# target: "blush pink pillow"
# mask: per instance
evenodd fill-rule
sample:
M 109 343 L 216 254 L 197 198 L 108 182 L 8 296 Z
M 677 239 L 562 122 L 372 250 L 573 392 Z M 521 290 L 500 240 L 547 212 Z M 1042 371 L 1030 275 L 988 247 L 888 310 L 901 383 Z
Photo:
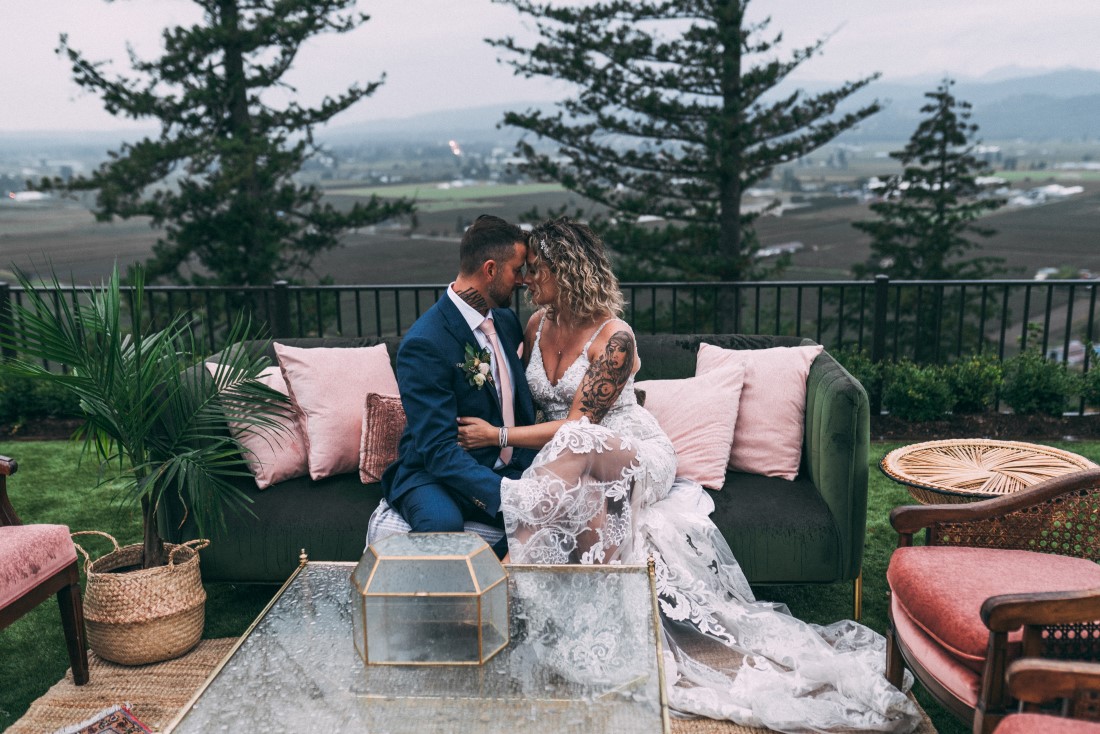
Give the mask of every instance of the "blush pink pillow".
M 360 348 L 299 348 L 276 343 L 274 348 L 305 438 L 310 478 L 315 480 L 330 476 L 358 470 L 364 401 L 367 393 L 398 394 L 398 387 L 385 344 Z
M 651 412 L 672 442 L 677 454 L 677 476 L 693 479 L 709 489 L 721 489 L 724 483 L 737 420 L 745 370 L 743 364 L 720 365 L 705 376 L 680 379 L 643 381 L 636 383 L 636 388 L 645 392 L 645 408 Z
M 249 469 L 255 477 L 257 487 L 262 490 L 278 482 L 305 475 L 308 471 L 305 442 L 298 424 L 297 416 L 288 410 L 285 416 L 271 416 L 282 427 L 278 429 L 266 426 L 253 427 L 250 431 L 240 423 L 229 421 L 228 425 L 233 436 L 242 446 Z M 288 394 L 286 383 L 278 366 L 265 368 L 257 377 L 258 382 L 284 395 Z M 211 375 L 216 375 L 218 364 L 207 362 L 206 366 Z
M 794 480 L 799 470 L 803 442 L 807 378 L 812 362 L 824 349 L 820 345 L 763 349 L 731 350 L 703 343 L 698 350 L 696 376 L 705 376 L 724 366 L 744 365 L 744 380 L 735 434 L 729 459 L 730 468 L 744 472 Z

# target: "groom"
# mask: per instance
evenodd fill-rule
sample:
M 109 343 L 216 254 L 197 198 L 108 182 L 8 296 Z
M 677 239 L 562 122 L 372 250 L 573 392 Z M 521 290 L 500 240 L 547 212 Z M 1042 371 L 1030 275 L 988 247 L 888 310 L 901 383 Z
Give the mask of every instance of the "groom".
M 460 273 L 437 303 L 415 322 L 400 344 L 397 356 L 397 378 L 407 421 L 399 446 L 398 459 L 383 473 L 382 486 L 386 501 L 406 519 L 413 532 L 461 532 L 466 519 L 503 527 L 499 514 L 501 477 L 517 478 L 535 456 L 533 450 L 490 447 L 466 451 L 457 444 L 457 416 L 477 416 L 496 426 L 533 424 L 535 411 L 518 352 L 523 340 L 522 328 L 510 305 L 514 289 L 523 281 L 527 247 L 523 230 L 495 216 L 482 215 L 469 227 L 460 244 Z M 486 379 L 468 360 L 467 347 L 490 352 L 490 380 Z M 507 550 L 506 537 L 493 548 L 501 559 Z

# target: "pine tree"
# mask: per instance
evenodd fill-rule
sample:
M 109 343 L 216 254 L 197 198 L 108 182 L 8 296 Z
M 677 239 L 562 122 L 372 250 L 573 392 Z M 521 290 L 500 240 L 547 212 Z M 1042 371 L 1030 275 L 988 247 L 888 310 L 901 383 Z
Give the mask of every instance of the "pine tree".
M 552 147 L 521 140 L 517 152 L 527 160 L 526 172 L 554 181 L 611 211 L 611 217 L 598 223 L 610 245 L 619 252 L 622 272 L 634 277 L 740 280 L 762 276 L 752 224 L 756 214 L 740 212 L 744 191 L 769 178 L 775 165 L 802 157 L 880 109 L 877 102 L 839 115 L 837 108 L 877 74 L 813 96 L 796 91 L 781 95 L 774 91 L 794 69 L 818 53 L 824 41 L 794 51 L 786 61 L 773 57 L 782 35 L 765 35 L 769 22 L 749 23 L 744 16 L 750 0 L 606 0 L 578 7 L 559 7 L 530 0 L 499 0 L 532 19 L 542 40 L 526 45 L 510 37 L 488 42 L 503 51 L 517 74 L 565 80 L 576 86 L 576 94 L 560 102 L 553 114 L 535 110 L 506 113 L 504 123 L 533 133 Z M 663 227 L 638 226 L 637 219 L 646 214 L 664 218 Z
M 879 219 L 853 222 L 853 226 L 872 236 L 870 264 L 856 264 L 853 269 L 857 277 L 882 273 L 898 279 L 959 279 L 982 278 L 999 272 L 1001 259 L 993 257 L 963 257 L 979 245 L 966 235 L 991 236 L 996 232 L 977 223 L 979 217 L 1004 205 L 1004 199 L 984 195 L 977 179 L 992 173 L 989 164 L 975 156 L 977 125 L 970 122 L 971 105 L 954 97 L 951 91 L 954 81 L 945 78 L 936 90 L 925 94 L 930 101 L 921 108 L 924 117 L 904 148 L 889 155 L 903 164 L 903 172 L 886 180 L 881 199 L 869 207 Z
M 343 212 L 322 201 L 321 190 L 292 180 L 307 157 L 317 152 L 312 130 L 375 91 L 383 79 L 352 87 L 312 108 L 291 101 L 277 107 L 267 100 L 273 90 L 294 91 L 283 79 L 304 42 L 321 32 L 347 33 L 369 18 L 354 11 L 354 0 L 192 0 L 204 11 L 200 23 L 168 28 L 163 31 L 163 55 L 151 61 L 129 56 L 135 76 L 107 76 L 102 63 L 90 61 L 62 36 L 58 53 L 70 59 L 76 83 L 101 97 L 106 110 L 114 115 L 159 122 L 160 136 L 125 144 L 91 175 L 69 183 L 69 190 L 97 190 L 95 216 L 100 221 L 148 215 L 154 227 L 165 227 L 148 265 L 150 276 L 200 284 L 268 284 L 279 277 L 296 277 L 309 270 L 314 255 L 338 245 L 338 233 L 412 211 L 410 202 L 383 203 L 374 198 Z

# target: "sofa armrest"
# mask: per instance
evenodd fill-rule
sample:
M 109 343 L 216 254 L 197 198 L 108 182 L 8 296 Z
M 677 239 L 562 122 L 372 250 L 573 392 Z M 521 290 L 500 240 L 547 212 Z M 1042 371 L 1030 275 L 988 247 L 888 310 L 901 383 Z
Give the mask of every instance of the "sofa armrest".
M 808 374 L 803 463 L 803 472 L 812 480 L 828 506 L 837 525 L 847 577 L 855 578 L 861 566 L 866 527 L 869 441 L 870 429 L 868 396 L 862 385 L 853 377 L 827 352 L 822 352 L 815 360 Z

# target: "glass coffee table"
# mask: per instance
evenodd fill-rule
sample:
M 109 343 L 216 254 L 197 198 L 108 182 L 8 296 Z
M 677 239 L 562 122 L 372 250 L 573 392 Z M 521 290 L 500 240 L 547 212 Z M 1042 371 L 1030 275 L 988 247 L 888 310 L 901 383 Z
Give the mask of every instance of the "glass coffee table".
M 657 733 L 670 731 L 661 660 L 661 631 L 651 570 L 643 566 L 508 566 L 511 641 L 504 650 L 480 666 L 365 665 L 353 645 L 351 563 L 303 562 L 191 701 L 165 730 L 177 734 L 224 731 L 362 731 L 419 734 L 426 731 L 454 731 L 511 734 L 517 731 Z

